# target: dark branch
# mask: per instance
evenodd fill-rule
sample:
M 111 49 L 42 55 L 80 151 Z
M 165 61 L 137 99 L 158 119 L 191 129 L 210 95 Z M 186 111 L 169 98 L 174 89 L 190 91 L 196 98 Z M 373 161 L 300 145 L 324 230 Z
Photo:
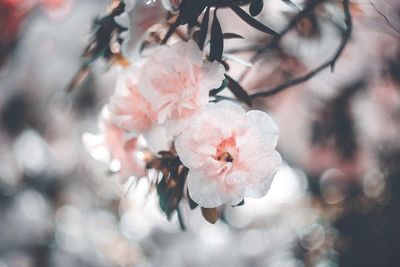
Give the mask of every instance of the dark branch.
M 381 11 L 377 8 L 373 2 L 370 2 L 371 5 L 378 14 L 382 16 L 388 26 L 398 33 L 400 34 L 400 29 L 399 29 L 394 25 L 393 24 L 389 19 L 387 15 L 386 15 Z
M 317 74 L 326 68 L 330 67 L 333 72 L 336 63 L 342 53 L 348 42 L 351 36 L 352 30 L 352 19 L 349 7 L 349 0 L 343 0 L 343 7 L 345 18 L 346 29 L 344 31 L 342 35 L 341 42 L 334 55 L 328 60 L 324 63 L 304 75 L 287 81 L 277 86 L 263 92 L 256 93 L 250 96 L 251 98 L 271 96 L 293 86 L 300 84 L 312 78 Z
M 279 42 L 283 39 L 285 35 L 298 25 L 299 22 L 304 18 L 312 14 L 318 5 L 325 1 L 326 0 L 310 0 L 307 4 L 289 23 L 286 27 L 285 29 L 284 29 L 269 42 L 266 46 L 259 50 L 257 52 L 252 58 L 251 61 L 254 62 L 258 59 L 261 54 L 265 52 L 265 51 L 277 46 Z

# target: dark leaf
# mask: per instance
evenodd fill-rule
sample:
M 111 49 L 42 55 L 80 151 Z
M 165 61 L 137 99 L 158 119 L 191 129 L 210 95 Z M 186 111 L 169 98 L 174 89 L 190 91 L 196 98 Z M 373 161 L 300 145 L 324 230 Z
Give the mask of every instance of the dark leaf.
M 252 0 L 251 4 L 250 2 L 249 11 L 250 15 L 254 17 L 260 14 L 263 8 L 263 4 L 264 4 L 263 0 Z
M 157 193 L 159 197 L 159 204 L 161 209 L 166 215 L 168 219 L 170 219 L 174 211 L 178 209 L 179 202 L 181 201 L 184 191 L 184 187 L 188 170 L 188 169 L 181 164 L 179 159 L 180 158 L 176 157 L 172 159 L 168 158 L 163 158 L 161 159 L 163 167 L 167 167 L 167 171 L 163 171 L 163 176 L 161 180 L 157 186 Z
M 67 88 L 66 87 L 67 92 L 70 92 L 75 88 L 82 84 L 82 83 L 88 76 L 90 72 L 90 68 L 89 68 L 88 64 L 83 64 L 85 65 L 82 65 L 78 72 L 75 75 L 72 80 L 68 83 Z
M 122 58 L 111 50 L 112 41 L 115 37 L 117 41 L 120 45 L 123 41 L 120 34 L 128 29 L 121 26 L 115 22 L 114 18 L 125 11 L 125 2 L 120 2 L 106 15 L 95 19 L 92 26 L 93 36 L 86 47 L 83 54 L 85 61 L 78 72 L 67 86 L 67 91 L 72 91 L 74 88 L 79 86 L 87 77 L 90 71 L 91 64 L 99 58 L 104 58 L 109 61 L 113 60 L 117 63 L 122 63 Z
M 200 30 L 196 30 L 198 31 L 194 31 L 192 35 L 192 39 L 196 42 L 196 45 L 197 43 L 200 49 L 199 43 L 199 40 Z
M 210 51 L 210 61 L 214 61 L 215 60 L 220 61 L 222 60 L 223 48 L 223 36 L 221 27 L 218 19 L 215 12 L 214 11 L 214 16 L 211 29 Z
M 213 6 L 218 7 L 228 7 L 232 4 L 240 6 L 248 5 L 250 4 L 252 0 L 219 0 L 215 1 L 211 1 Z
M 163 44 L 167 44 L 166 43 L 171 36 L 181 24 L 182 20 L 181 12 L 176 19 L 176 21 L 172 24 L 171 25 L 169 29 L 161 43 Z
M 200 30 L 198 34 L 198 45 L 201 50 L 203 50 L 204 44 L 207 36 L 209 21 L 209 15 L 210 7 L 207 7 L 201 25 Z
M 158 154 L 164 158 L 171 158 L 175 156 L 171 151 L 159 151 Z
M 215 89 L 212 89 L 209 94 L 210 96 L 214 96 L 218 94 L 220 92 L 227 87 L 228 82 L 227 79 L 224 79 L 220 87 Z
M 391 77 L 396 83 L 400 85 L 400 50 L 398 50 L 397 54 L 398 55 L 389 60 L 387 70 L 388 68 L 388 72 Z M 398 87 L 399 88 L 400 90 L 400 87 Z
M 236 38 L 239 39 L 243 39 L 245 38 L 240 35 L 235 33 L 223 33 L 223 38 L 226 39 L 232 39 Z
M 186 228 L 183 218 L 182 213 L 179 207 L 178 206 L 177 211 L 178 219 L 181 230 L 184 231 L 186 230 Z
M 241 206 L 245 204 L 244 198 L 241 202 L 234 206 L 234 207 L 239 206 Z
M 190 208 L 191 209 L 195 209 L 198 205 L 197 203 L 193 201 L 188 192 L 187 190 L 187 196 Z
M 243 20 L 248 24 L 254 28 L 265 33 L 275 35 L 279 35 L 278 33 L 273 30 L 252 17 L 239 7 L 234 5 L 230 5 L 229 7 Z
M 214 224 L 215 224 L 218 219 L 218 213 L 216 208 L 206 208 L 202 207 L 201 209 L 202 215 L 209 223 Z
M 238 100 L 242 101 L 248 105 L 249 106 L 251 106 L 252 105 L 250 96 L 247 93 L 238 83 L 229 76 L 225 74 L 225 78 L 227 79 L 228 83 L 227 87 L 229 88 Z
M 183 0 L 180 6 L 180 15 L 182 15 L 182 19 L 181 24 L 183 25 L 187 23 L 194 25 L 197 22 L 198 18 L 201 14 L 205 8 L 207 4 L 206 1 L 194 0 Z

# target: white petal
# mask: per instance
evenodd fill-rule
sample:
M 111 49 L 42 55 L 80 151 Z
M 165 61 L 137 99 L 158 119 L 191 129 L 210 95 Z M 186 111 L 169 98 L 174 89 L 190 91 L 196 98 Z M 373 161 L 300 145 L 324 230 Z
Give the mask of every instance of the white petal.
M 263 140 L 266 143 L 270 144 L 272 147 L 276 147 L 277 141 L 278 139 L 279 129 L 278 127 L 271 117 L 266 113 L 262 111 L 256 110 L 252 110 L 248 112 L 247 111 L 248 118 L 251 125 L 257 128 L 261 131 L 261 135 L 263 136 Z
M 193 169 L 189 171 L 187 179 L 188 183 L 188 189 L 190 197 L 198 204 L 202 207 L 208 208 L 212 208 L 217 207 L 223 204 L 222 196 L 219 191 L 218 185 L 215 181 L 211 180 L 199 170 Z
M 154 125 L 150 130 L 143 134 L 143 136 L 146 140 L 148 148 L 154 153 L 158 153 L 160 151 L 165 151 L 170 149 L 172 141 L 172 137 L 167 135 L 167 133 L 165 127 L 160 125 Z
M 202 85 L 203 89 L 204 87 L 208 90 L 210 90 L 218 88 L 221 86 L 224 79 L 225 67 L 224 69 L 223 65 L 216 61 L 212 62 L 206 61 L 203 65 L 203 70 Z

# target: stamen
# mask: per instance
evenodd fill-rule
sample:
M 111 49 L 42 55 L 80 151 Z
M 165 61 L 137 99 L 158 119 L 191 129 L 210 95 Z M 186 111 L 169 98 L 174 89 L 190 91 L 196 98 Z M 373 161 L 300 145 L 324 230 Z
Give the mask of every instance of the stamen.
M 218 156 L 217 159 L 217 160 L 221 161 L 219 160 L 222 160 L 226 162 L 233 162 L 233 157 L 229 154 L 231 153 L 225 152 L 224 152 Z

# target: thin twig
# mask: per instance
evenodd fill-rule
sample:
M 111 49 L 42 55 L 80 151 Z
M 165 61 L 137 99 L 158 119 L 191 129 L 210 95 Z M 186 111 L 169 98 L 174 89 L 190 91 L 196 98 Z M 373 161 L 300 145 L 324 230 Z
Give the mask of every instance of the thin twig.
M 310 0 L 304 8 L 299 12 L 297 14 L 281 32 L 277 35 L 266 45 L 261 49 L 257 51 L 255 55 L 252 57 L 251 62 L 253 62 L 257 60 L 259 56 L 267 50 L 271 49 L 272 47 L 276 47 L 280 41 L 284 38 L 285 35 L 289 32 L 304 18 L 308 16 L 313 13 L 317 6 L 321 3 L 325 1 L 326 0 Z
M 268 90 L 250 95 L 251 98 L 271 96 L 286 89 L 304 82 L 310 79 L 323 70 L 328 67 L 331 67 L 331 71 L 333 71 L 336 63 L 342 53 L 348 42 L 351 36 L 352 30 L 352 19 L 349 7 L 349 0 L 343 0 L 343 11 L 345 16 L 345 20 L 346 28 L 342 35 L 341 42 L 334 55 L 330 59 L 313 70 L 302 76 L 292 79 L 281 84 Z
M 400 29 L 397 29 L 395 25 L 393 25 L 393 24 L 389 19 L 387 15 L 386 15 L 376 7 L 374 3 L 371 1 L 370 3 L 371 5 L 377 13 L 383 17 L 387 25 L 395 31 L 400 34 Z
M 268 43 L 261 48 L 254 54 L 250 60 L 251 63 L 255 63 L 263 53 L 273 48 L 279 48 L 279 43 L 292 29 L 296 27 L 301 20 L 306 17 L 313 13 L 317 6 L 326 0 L 310 0 L 301 11 L 297 13 L 283 30 L 278 35 L 273 37 Z M 242 81 L 252 69 L 246 69 L 242 74 L 238 81 Z

